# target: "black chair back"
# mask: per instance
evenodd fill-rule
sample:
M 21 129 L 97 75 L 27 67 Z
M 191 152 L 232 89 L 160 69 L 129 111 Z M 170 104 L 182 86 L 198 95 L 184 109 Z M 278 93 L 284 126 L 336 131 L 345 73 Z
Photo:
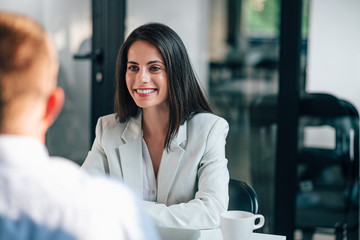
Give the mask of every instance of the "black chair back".
M 229 205 L 228 210 L 239 210 L 251 212 L 255 214 L 259 213 L 258 212 L 258 201 L 256 193 L 254 189 L 249 185 L 245 182 L 239 180 L 231 179 L 230 178 L 229 185 Z
M 347 101 L 325 93 L 312 93 L 302 96 L 300 103 L 299 114 L 299 141 L 297 158 L 298 172 L 298 184 L 296 220 L 296 228 L 303 230 L 303 239 L 312 239 L 314 233 L 317 229 L 326 228 L 330 228 L 335 229 L 336 240 L 358 240 L 359 214 L 359 195 L 359 187 L 358 183 L 359 179 L 359 114 L 355 107 Z M 306 129 L 315 128 L 326 127 L 333 129 L 334 134 L 332 141 L 334 146 L 309 146 L 306 142 Z

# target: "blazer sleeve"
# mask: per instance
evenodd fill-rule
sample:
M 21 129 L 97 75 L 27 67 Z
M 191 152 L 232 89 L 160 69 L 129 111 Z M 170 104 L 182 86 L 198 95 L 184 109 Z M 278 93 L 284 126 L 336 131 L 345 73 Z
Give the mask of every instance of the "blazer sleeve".
M 99 174 L 108 174 L 109 172 L 109 168 L 107 158 L 104 150 L 102 146 L 101 141 L 103 131 L 103 127 L 102 118 L 99 118 L 97 123 L 95 132 L 96 136 L 91 150 L 89 152 L 84 162 L 81 167 L 90 173 Z
M 226 138 L 229 128 L 228 123 L 220 117 L 212 126 L 207 136 L 205 150 L 198 165 L 197 173 L 198 181 L 197 191 L 195 194 L 195 198 L 185 203 L 171 205 L 169 206 L 152 202 L 142 201 L 147 212 L 159 226 L 188 228 L 195 229 L 206 229 L 219 227 L 220 223 L 220 214 L 227 210 L 229 198 L 228 191 L 229 173 L 227 167 L 227 160 L 225 157 L 225 148 Z

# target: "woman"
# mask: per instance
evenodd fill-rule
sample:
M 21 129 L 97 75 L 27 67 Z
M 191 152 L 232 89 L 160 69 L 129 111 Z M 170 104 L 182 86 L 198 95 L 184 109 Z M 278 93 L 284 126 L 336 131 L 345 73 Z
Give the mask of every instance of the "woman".
M 120 178 L 137 192 L 143 200 L 144 207 L 157 224 L 163 226 L 202 229 L 219 227 L 219 214 L 228 208 L 228 186 L 229 176 L 225 154 L 225 141 L 228 131 L 228 125 L 225 120 L 213 114 L 201 90 L 189 60 L 185 47 L 179 36 L 170 28 L 162 24 L 150 23 L 139 27 L 132 32 L 119 50 L 117 61 L 117 81 L 115 103 L 115 113 L 99 118 L 96 130 L 96 139 L 82 167 L 93 172 L 109 173 L 111 176 Z

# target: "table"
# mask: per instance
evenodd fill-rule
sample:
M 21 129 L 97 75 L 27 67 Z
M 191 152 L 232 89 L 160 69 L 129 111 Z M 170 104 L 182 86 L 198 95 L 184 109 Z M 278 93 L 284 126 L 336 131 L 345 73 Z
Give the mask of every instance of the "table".
M 278 90 L 278 81 L 270 81 L 263 79 L 235 79 L 232 81 L 220 84 L 215 87 L 210 87 L 209 94 L 210 98 L 209 99 L 214 109 L 217 109 L 219 115 L 223 116 L 229 121 L 241 123 L 244 121 L 247 121 L 250 109 L 256 99 L 266 96 L 270 95 L 277 96 Z
M 218 229 L 204 230 L 202 230 L 201 233 L 199 240 L 222 240 L 222 237 L 220 228 L 216 228 Z M 251 240 L 286 240 L 286 236 L 275 235 L 271 234 L 253 233 L 253 234 L 250 239 Z
M 241 106 L 246 107 L 250 106 L 253 101 L 258 97 L 268 95 L 277 95 L 278 91 L 278 81 L 269 81 L 265 79 L 251 79 L 235 79 L 229 82 L 224 83 L 217 86 L 211 89 L 210 90 L 210 97 L 216 98 L 223 97 L 228 97 L 231 104 L 236 104 Z

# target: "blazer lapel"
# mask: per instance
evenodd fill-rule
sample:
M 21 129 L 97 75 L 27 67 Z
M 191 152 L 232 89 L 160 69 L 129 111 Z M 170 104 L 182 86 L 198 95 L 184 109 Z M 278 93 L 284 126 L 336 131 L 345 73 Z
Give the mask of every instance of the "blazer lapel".
M 140 114 L 135 118 L 131 118 L 128 123 L 121 137 L 125 143 L 118 147 L 119 151 L 123 177 L 124 182 L 133 188 L 133 189 L 142 199 L 143 191 L 143 181 L 142 158 L 142 147 L 141 143 L 142 135 L 142 131 L 141 124 L 142 114 Z
M 187 124 L 186 122 L 182 125 L 181 125 L 177 134 L 171 143 L 170 151 L 164 150 L 162 158 L 160 165 L 157 180 L 158 184 L 158 188 L 157 203 L 167 203 L 172 184 L 182 158 L 184 151 L 184 147 L 187 137 Z

